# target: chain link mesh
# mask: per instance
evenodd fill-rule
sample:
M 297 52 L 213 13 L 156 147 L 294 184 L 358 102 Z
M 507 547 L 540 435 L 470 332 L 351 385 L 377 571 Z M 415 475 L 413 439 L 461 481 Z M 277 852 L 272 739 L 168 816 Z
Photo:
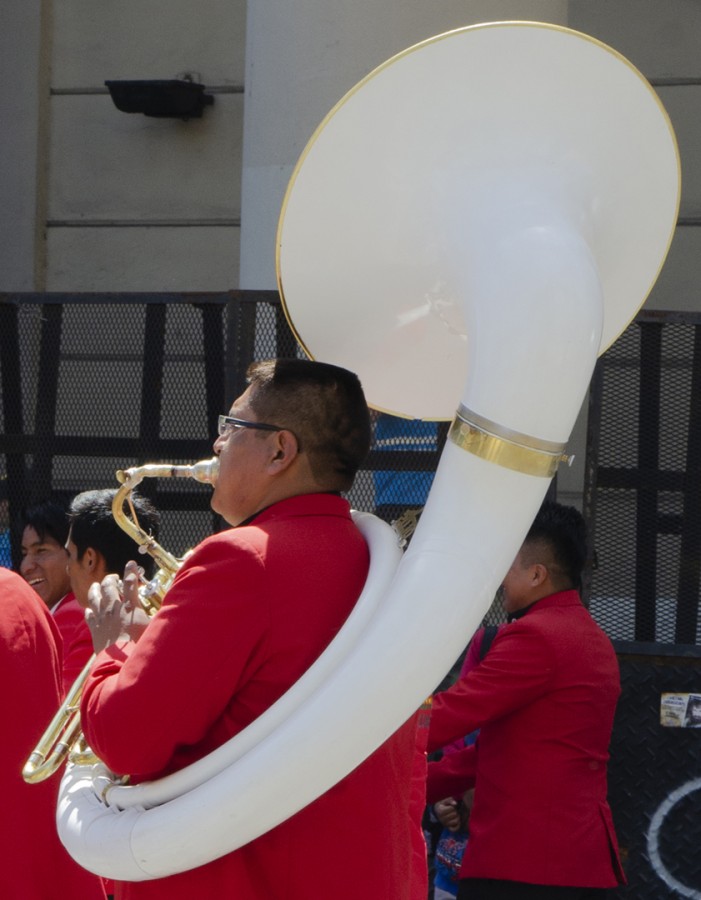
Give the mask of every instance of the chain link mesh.
M 699 323 L 693 315 L 668 317 L 642 313 L 600 361 L 592 383 L 585 509 L 593 539 L 594 555 L 589 591 L 591 613 L 611 637 L 618 640 L 697 645 L 700 637 L 698 614 L 701 558 L 700 481 L 701 399 Z

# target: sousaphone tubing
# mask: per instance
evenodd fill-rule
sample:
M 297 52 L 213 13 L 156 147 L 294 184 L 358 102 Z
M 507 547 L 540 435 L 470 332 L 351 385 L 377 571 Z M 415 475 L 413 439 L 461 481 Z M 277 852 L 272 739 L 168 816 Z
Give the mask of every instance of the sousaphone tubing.
M 281 212 L 277 241 L 278 284 L 292 328 L 310 356 L 358 371 L 371 406 L 408 417 L 454 421 L 426 506 L 408 551 L 360 629 L 343 632 L 298 684 L 256 723 L 199 765 L 155 784 L 122 789 L 74 766 L 64 778 L 58 816 L 61 839 L 82 866 L 125 881 L 154 878 L 193 868 L 243 845 L 293 814 L 346 775 L 408 718 L 440 680 L 478 627 L 548 488 L 583 400 L 597 358 L 627 326 L 655 284 L 675 229 L 680 193 L 679 153 L 667 114 L 646 79 L 616 51 L 581 33 L 541 23 L 505 22 L 460 29 L 412 46 L 372 72 L 343 98 L 318 127 L 294 170 Z

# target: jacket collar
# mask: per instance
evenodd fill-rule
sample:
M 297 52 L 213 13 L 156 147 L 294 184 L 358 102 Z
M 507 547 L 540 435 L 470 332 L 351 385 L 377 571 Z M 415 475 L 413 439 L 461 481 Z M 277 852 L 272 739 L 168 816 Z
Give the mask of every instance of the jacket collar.
M 544 609 L 582 605 L 581 599 L 577 590 L 568 590 L 555 593 L 539 599 L 528 606 L 508 615 L 507 620 L 510 622 L 521 618 L 536 609 Z
M 341 494 L 333 492 L 296 495 L 276 502 L 258 511 L 237 526 L 239 528 L 254 524 L 261 524 L 272 519 L 290 516 L 319 515 L 338 515 L 348 518 L 350 514 L 350 506 L 347 500 L 343 498 Z

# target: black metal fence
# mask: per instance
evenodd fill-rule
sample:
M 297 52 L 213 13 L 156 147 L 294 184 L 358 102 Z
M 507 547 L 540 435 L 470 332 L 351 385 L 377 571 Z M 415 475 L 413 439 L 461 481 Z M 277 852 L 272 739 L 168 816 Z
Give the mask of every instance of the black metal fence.
M 209 456 L 218 416 L 245 387 L 245 370 L 253 358 L 302 355 L 275 292 L 242 291 L 213 294 L 0 294 L 0 476 L 6 473 L 11 519 L 26 504 L 52 496 L 65 499 L 87 488 L 113 486 L 115 470 L 150 461 L 188 462 Z M 701 315 L 643 313 L 599 362 L 591 384 L 584 510 L 593 538 L 596 560 L 586 592 L 593 614 L 613 639 L 676 645 L 699 645 L 701 636 L 698 612 L 701 568 Z M 375 511 L 388 520 L 423 505 L 446 435 L 447 426 L 379 416 L 372 452 L 349 497 L 356 508 Z M 164 542 L 178 554 L 220 525 L 209 511 L 207 489 L 190 482 L 161 480 L 143 487 L 163 513 Z
M 612 805 L 626 856 L 630 886 L 618 895 L 639 900 L 701 896 L 699 865 L 700 730 L 662 722 L 663 696 L 701 696 L 701 634 L 698 614 L 701 560 L 701 316 L 643 313 L 599 362 L 592 383 L 583 507 L 594 540 L 595 564 L 586 590 L 592 613 L 617 644 L 624 688 L 614 731 L 610 777 Z M 149 461 L 189 462 L 209 456 L 218 416 L 244 388 L 246 366 L 255 358 L 302 355 L 274 292 L 232 292 L 217 294 L 0 295 L 0 475 L 6 474 L 11 518 L 25 505 L 51 496 L 67 499 L 83 489 L 115 486 L 114 470 Z M 356 509 L 375 510 L 390 522 L 405 509 L 421 509 L 446 436 L 446 426 L 388 418 L 378 420 L 374 447 L 349 497 Z M 162 543 L 178 555 L 220 526 L 210 511 L 208 490 L 192 482 L 160 480 L 143 487 L 162 513 Z M 497 602 L 487 620 L 501 618 Z
M 615 896 L 632 900 L 671 900 L 678 897 L 701 897 L 701 816 L 701 732 L 686 711 L 701 706 L 701 645 L 698 615 L 701 561 L 701 316 L 694 314 L 643 312 L 599 362 L 591 383 L 584 510 L 593 539 L 595 561 L 588 590 L 591 613 L 614 640 L 621 668 L 622 696 L 617 709 L 609 771 L 610 800 L 620 840 L 629 884 Z
M 590 600 L 591 611 L 612 638 L 675 645 L 698 645 L 701 637 L 698 612 L 701 574 L 701 315 L 643 312 L 599 362 L 592 382 L 584 512 L 589 522 L 596 553 L 596 566 L 591 577 Z
M 84 489 L 116 486 L 114 471 L 153 460 L 186 463 L 210 456 L 218 417 L 245 388 L 245 369 L 253 359 L 303 355 L 286 321 L 277 293 L 248 291 L 213 294 L 0 294 L 0 476 L 7 475 L 10 522 L 27 505 L 50 497 L 65 501 Z M 421 508 L 445 438 L 446 426 L 382 417 L 376 427 L 384 437 L 376 443 L 349 497 L 357 509 L 374 511 L 391 521 L 406 508 Z M 208 491 L 199 484 L 180 480 L 142 483 L 142 491 L 153 499 L 162 516 L 162 543 L 178 555 L 221 525 L 209 510 Z
M 616 643 L 621 672 L 622 694 L 618 705 L 610 751 L 609 776 L 609 799 L 617 830 L 628 885 L 614 893 L 621 900 L 670 900 L 701 897 L 701 816 L 701 730 L 697 727 L 684 727 L 685 720 L 689 724 L 688 710 L 701 709 L 701 647 L 682 648 L 644 643 Z

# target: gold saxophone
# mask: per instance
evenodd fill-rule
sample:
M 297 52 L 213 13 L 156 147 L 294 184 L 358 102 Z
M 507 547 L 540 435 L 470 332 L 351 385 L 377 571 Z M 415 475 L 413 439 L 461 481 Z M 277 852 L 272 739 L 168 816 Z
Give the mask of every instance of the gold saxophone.
M 179 477 L 192 478 L 200 482 L 214 484 L 218 474 L 218 457 L 188 465 L 150 464 L 118 471 L 116 476 L 121 485 L 114 497 L 112 511 L 115 522 L 138 544 L 140 552 L 149 554 L 157 563 L 158 569 L 153 578 L 139 587 L 139 596 L 142 606 L 150 617 L 158 610 L 183 561 L 166 550 L 149 534 L 140 527 L 131 499 L 131 493 L 145 477 Z M 80 718 L 80 702 L 84 686 L 95 659 L 93 655 L 73 684 L 66 697 L 24 766 L 22 773 L 24 780 L 29 783 L 41 782 L 56 772 L 67 758 L 85 764 L 96 760 L 82 737 Z M 125 510 L 125 503 L 129 508 L 129 514 Z

